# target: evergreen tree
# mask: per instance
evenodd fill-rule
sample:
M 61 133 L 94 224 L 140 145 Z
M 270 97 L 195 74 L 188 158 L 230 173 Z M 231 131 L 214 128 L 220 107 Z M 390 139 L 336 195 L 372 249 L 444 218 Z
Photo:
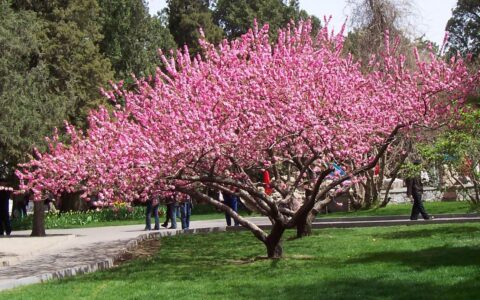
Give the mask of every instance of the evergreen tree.
M 200 49 L 198 42 L 200 35 L 199 29 L 202 28 L 208 41 L 213 43 L 217 43 L 223 38 L 223 30 L 213 22 L 213 18 L 209 0 L 167 0 L 167 5 L 166 12 L 168 15 L 168 22 L 170 31 L 179 47 L 188 46 L 192 54 L 198 53 Z
M 16 164 L 25 160 L 29 153 L 32 153 L 33 147 L 37 146 L 42 151 L 44 147 L 44 137 L 51 134 L 54 127 L 61 125 L 66 116 L 69 106 L 69 98 L 51 88 L 56 85 L 56 80 L 52 73 L 52 69 L 47 64 L 44 56 L 50 40 L 46 35 L 48 24 L 31 11 L 23 11 L 15 12 L 6 1 L 1 1 L 0 6 L 0 76 L 0 173 L 2 177 L 6 175 L 12 179 L 12 171 Z
M 240 0 L 236 1 L 222 0 L 217 0 L 215 4 L 214 15 L 215 22 L 224 30 L 227 37 L 231 39 L 238 37 L 247 32 L 248 29 L 251 28 L 255 19 L 261 25 L 268 23 L 272 32 L 275 33 L 281 28 L 285 27 L 291 20 L 297 21 L 300 19 L 312 18 L 314 29 L 314 33 L 319 29 L 320 23 L 319 19 L 313 16 L 309 16 L 304 10 L 300 10 L 298 0 L 291 0 L 287 2 L 280 0 Z
M 48 41 L 42 55 L 42 61 L 49 70 L 50 78 L 49 90 L 68 99 L 69 105 L 67 113 L 69 121 L 75 124 L 84 126 L 88 111 L 103 101 L 98 89 L 114 77 L 110 69 L 110 62 L 99 52 L 99 43 L 102 39 L 100 17 L 100 8 L 96 0 L 84 0 L 80 1 L 66 0 L 51 0 L 43 1 L 15 0 L 12 6 L 19 11 L 35 11 L 45 23 L 45 31 Z
M 464 55 L 470 52 L 476 60 L 480 54 L 480 2 L 477 0 L 458 0 L 456 8 L 453 11 L 452 16 L 446 25 L 446 29 L 449 33 L 449 39 L 448 44 L 450 53 L 454 55 L 458 51 Z
M 128 78 L 132 72 L 138 76 L 143 76 L 153 73 L 156 67 L 159 63 L 157 52 L 158 49 L 170 49 L 175 48 L 176 44 L 168 30 L 163 23 L 160 15 L 152 17 L 149 13 L 147 3 L 143 0 L 99 0 L 101 11 L 103 40 L 100 43 L 100 50 L 110 61 L 118 79 Z

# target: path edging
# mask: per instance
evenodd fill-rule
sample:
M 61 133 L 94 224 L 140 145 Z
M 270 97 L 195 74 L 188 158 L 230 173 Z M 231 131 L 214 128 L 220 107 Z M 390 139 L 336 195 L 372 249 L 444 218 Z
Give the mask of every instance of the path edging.
M 128 241 L 123 249 L 122 249 L 114 255 L 105 259 L 98 260 L 90 263 L 67 268 L 52 272 L 44 273 L 32 276 L 9 280 L 0 284 L 0 291 L 37 283 L 42 283 L 54 279 L 60 279 L 77 275 L 91 273 L 96 271 L 109 269 L 116 266 L 116 264 L 127 252 L 135 249 L 139 246 L 141 242 L 148 240 L 156 239 L 167 236 L 171 236 L 183 234 L 197 234 L 226 231 L 225 227 L 211 227 L 209 228 L 204 228 L 181 230 L 158 231 L 145 233 L 140 235 L 135 238 Z

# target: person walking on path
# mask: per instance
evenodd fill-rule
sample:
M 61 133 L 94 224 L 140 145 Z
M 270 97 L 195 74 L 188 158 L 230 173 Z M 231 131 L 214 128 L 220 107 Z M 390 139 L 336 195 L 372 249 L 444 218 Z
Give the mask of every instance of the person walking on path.
M 412 202 L 413 200 L 413 205 L 411 213 L 410 220 L 417 220 L 420 213 L 424 219 L 427 220 L 432 218 L 426 211 L 423 204 L 422 198 L 423 188 L 423 184 L 421 178 L 419 174 L 406 178 L 407 196 Z M 414 160 L 413 163 L 414 165 L 419 166 L 421 162 L 418 160 Z
M 151 230 L 151 222 L 152 212 L 154 217 L 155 223 L 154 230 L 159 230 L 159 217 L 158 212 L 159 206 L 159 202 L 157 197 L 152 198 L 154 199 L 150 199 L 146 201 L 147 206 L 146 209 L 146 225 L 145 230 Z
M 180 212 L 181 216 L 182 228 L 183 230 L 189 229 L 191 212 L 193 207 L 192 202 L 190 196 L 186 196 L 186 197 L 180 204 Z
M 9 210 L 9 202 L 13 189 L 7 186 L 6 182 L 0 181 L 0 236 L 4 235 L 5 232 L 8 237 L 10 235 L 12 230 L 10 221 Z
M 225 192 L 223 195 L 224 204 L 226 205 L 236 212 L 238 212 L 238 204 L 239 198 L 237 195 Z M 227 213 L 225 213 L 225 215 L 227 226 L 231 226 L 231 216 Z M 234 219 L 234 224 L 235 226 L 239 226 L 239 225 L 238 221 Z
M 170 197 L 166 197 L 168 198 L 165 198 L 165 207 L 166 205 L 165 219 L 164 224 L 163 222 L 161 226 L 166 228 L 167 226 L 168 228 L 168 223 L 170 222 L 171 208 L 169 204 L 170 200 L 171 201 Z
M 176 229 L 177 227 L 176 223 L 177 207 L 176 195 L 172 193 L 172 195 L 166 198 L 166 207 L 167 205 L 166 213 L 166 217 L 165 221 L 162 225 L 162 227 L 167 227 L 169 221 L 171 222 L 171 226 L 167 228 L 172 229 Z

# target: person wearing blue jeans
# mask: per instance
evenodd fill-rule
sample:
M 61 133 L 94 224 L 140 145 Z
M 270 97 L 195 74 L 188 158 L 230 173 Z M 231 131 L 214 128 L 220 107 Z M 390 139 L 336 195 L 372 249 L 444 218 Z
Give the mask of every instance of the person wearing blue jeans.
M 159 202 L 154 200 L 149 200 L 145 203 L 147 204 L 146 213 L 146 225 L 145 230 L 151 230 L 151 219 L 152 213 L 153 213 L 155 221 L 155 225 L 154 230 L 159 230 L 159 217 L 158 212 L 159 206 Z
M 190 220 L 191 212 L 193 206 L 190 198 L 187 198 L 185 201 L 180 204 L 180 210 L 182 225 L 182 229 L 189 229 Z
M 223 196 L 224 200 L 224 204 L 226 205 L 236 212 L 238 212 L 238 204 L 239 198 L 237 195 L 228 193 L 224 193 Z M 227 226 L 231 226 L 231 216 L 227 213 L 225 213 L 226 220 Z M 234 224 L 235 226 L 239 226 L 239 225 L 238 221 L 234 219 Z
M 175 202 L 174 202 L 167 204 L 167 205 L 170 211 L 170 216 L 171 226 L 168 228 L 171 229 L 176 229 L 177 227 L 176 221 L 177 213 L 177 203 Z
M 171 226 L 167 229 L 176 229 L 177 225 L 176 224 L 177 210 L 176 195 L 174 194 L 170 196 L 169 196 L 165 199 L 166 209 L 166 217 L 165 222 L 160 226 L 167 228 L 169 221 L 171 222 Z

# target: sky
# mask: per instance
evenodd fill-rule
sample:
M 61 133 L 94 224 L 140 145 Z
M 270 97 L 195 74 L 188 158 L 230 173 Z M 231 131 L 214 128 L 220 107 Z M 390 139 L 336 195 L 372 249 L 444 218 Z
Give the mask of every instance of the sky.
M 409 20 L 412 24 L 413 34 L 417 37 L 425 35 L 425 38 L 441 45 L 443 41 L 445 33 L 445 26 L 448 20 L 451 16 L 451 10 L 455 7 L 457 0 L 413 0 L 412 15 Z M 309 13 L 318 17 L 323 21 L 323 16 L 333 16 L 331 24 L 336 30 L 339 30 L 349 14 L 349 10 L 346 7 L 346 0 L 300 0 L 300 6 Z M 166 0 L 149 0 L 150 13 L 154 14 L 166 6 Z

